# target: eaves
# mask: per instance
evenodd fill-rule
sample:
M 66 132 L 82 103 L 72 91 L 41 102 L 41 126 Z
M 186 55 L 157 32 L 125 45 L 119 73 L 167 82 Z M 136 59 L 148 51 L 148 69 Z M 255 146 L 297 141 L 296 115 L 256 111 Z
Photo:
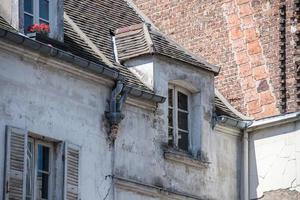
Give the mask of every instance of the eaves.
M 58 59 L 64 61 L 73 65 L 83 70 L 93 74 L 97 76 L 102 76 L 106 78 L 110 79 L 114 81 L 119 80 L 124 80 L 124 77 L 120 74 L 118 70 L 110 68 L 110 67 L 97 63 L 88 60 L 51 46 L 37 41 L 29 38 L 26 36 L 18 33 L 14 33 L 4 29 L 0 28 L 0 39 L 10 42 L 15 45 L 18 45 L 24 47 L 42 55 L 46 57 L 50 57 Z M 145 100 L 152 101 L 156 103 L 161 103 L 165 102 L 166 98 L 147 91 L 140 90 L 140 89 L 129 86 L 125 86 L 125 89 L 131 96 Z

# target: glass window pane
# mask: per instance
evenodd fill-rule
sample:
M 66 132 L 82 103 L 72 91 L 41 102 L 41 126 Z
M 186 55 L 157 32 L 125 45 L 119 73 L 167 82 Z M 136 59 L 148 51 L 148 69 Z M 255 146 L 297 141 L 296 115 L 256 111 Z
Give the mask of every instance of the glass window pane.
M 33 0 L 24 0 L 24 11 L 29 13 L 33 14 Z
M 27 154 L 27 163 L 26 180 L 26 199 L 29 200 L 33 198 L 33 175 L 34 159 L 33 155 L 34 155 L 33 147 L 33 143 L 30 141 L 28 141 Z
M 31 25 L 33 25 L 33 17 L 26 14 L 24 14 L 24 32 L 27 33 L 28 33 L 28 30 Z
M 173 109 L 168 109 L 168 125 L 172 127 L 173 127 Z
M 173 134 L 173 130 L 174 129 L 170 128 L 168 130 L 168 144 L 169 146 L 173 146 L 174 137 Z
M 172 93 L 173 95 L 173 91 L 174 90 L 170 89 L 168 91 L 168 101 L 169 105 L 167 106 L 173 107 L 173 97 Z
M 45 24 L 49 25 L 49 23 L 43 20 L 39 20 L 39 23 L 42 24 L 42 23 Z
M 37 198 L 40 199 L 48 199 L 48 183 L 49 179 L 48 174 L 43 173 L 39 172 L 38 171 L 37 177 L 37 181 L 36 179 L 37 185 Z
M 183 132 L 179 131 L 178 134 L 178 148 L 183 150 L 188 151 L 188 133 Z
M 49 1 L 47 0 L 39 0 L 39 12 L 40 18 L 41 18 L 48 21 L 49 19 Z
M 39 144 L 38 147 L 38 170 L 40 170 L 48 172 L 49 170 L 49 147 L 44 146 Z
M 184 130 L 188 130 L 188 113 L 186 113 L 178 111 L 178 128 Z
M 178 108 L 182 109 L 187 111 L 188 109 L 188 99 L 187 95 L 184 94 L 180 92 L 178 92 Z

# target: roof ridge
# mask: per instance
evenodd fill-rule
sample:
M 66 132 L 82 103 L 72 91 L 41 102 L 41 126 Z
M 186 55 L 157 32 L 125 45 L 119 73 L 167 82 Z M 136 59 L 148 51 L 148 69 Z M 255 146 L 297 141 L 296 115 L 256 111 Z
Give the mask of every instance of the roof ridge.
M 219 92 L 217 88 L 215 88 L 215 94 L 225 106 L 237 116 L 241 118 L 243 120 L 253 120 L 253 118 L 246 116 L 233 107 L 223 95 Z
M 138 30 L 142 28 L 144 23 L 137 23 L 139 24 L 129 25 L 131 26 L 126 26 L 116 29 L 115 32 L 116 36 L 118 34 L 120 34 L 133 31 Z
M 72 28 L 80 37 L 97 55 L 101 57 L 102 61 L 110 67 L 113 68 L 115 68 L 114 64 L 102 53 L 99 49 L 89 38 L 76 24 L 67 14 L 68 13 L 64 12 L 64 18 L 66 21 Z
M 199 61 L 205 65 L 215 70 L 216 71 L 220 71 L 220 67 L 212 64 L 206 61 L 205 58 L 202 57 L 197 55 L 190 51 L 186 48 L 179 44 L 169 36 L 164 33 L 163 33 L 156 27 L 154 27 L 150 26 L 149 29 L 157 34 L 159 34 L 164 37 L 165 37 L 165 39 L 174 44 L 178 50 L 180 50 L 184 52 L 194 58 L 194 59 Z
M 154 23 L 138 8 L 132 0 L 124 0 L 130 8 L 134 9 L 133 10 L 144 23 L 147 23 L 154 27 L 156 27 Z

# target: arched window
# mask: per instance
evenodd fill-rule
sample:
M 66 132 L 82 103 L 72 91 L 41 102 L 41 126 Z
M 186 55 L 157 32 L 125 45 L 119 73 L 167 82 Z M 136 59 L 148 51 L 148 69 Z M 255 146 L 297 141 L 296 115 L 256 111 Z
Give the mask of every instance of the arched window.
M 190 142 L 190 124 L 189 126 L 190 118 L 190 96 L 191 96 L 189 92 L 183 88 L 176 85 L 169 85 L 168 94 L 168 143 L 169 145 L 182 150 L 187 151 L 189 150 Z

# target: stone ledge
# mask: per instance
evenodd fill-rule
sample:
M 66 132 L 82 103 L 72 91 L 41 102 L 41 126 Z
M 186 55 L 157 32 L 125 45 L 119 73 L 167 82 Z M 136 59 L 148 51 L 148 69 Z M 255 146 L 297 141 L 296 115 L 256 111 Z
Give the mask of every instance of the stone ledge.
M 210 198 L 206 197 L 201 197 L 186 193 L 187 192 L 175 191 L 177 190 L 168 189 L 140 182 L 133 180 L 128 179 L 115 176 L 113 177 L 115 186 L 119 189 L 136 193 L 145 196 L 152 197 L 156 199 L 171 200 L 210 200 Z
M 187 152 L 184 152 L 177 150 L 169 148 L 165 149 L 164 150 L 164 158 L 168 161 L 169 161 L 181 164 L 192 167 L 196 168 L 205 169 L 209 167 L 210 162 L 194 158 L 192 155 Z

